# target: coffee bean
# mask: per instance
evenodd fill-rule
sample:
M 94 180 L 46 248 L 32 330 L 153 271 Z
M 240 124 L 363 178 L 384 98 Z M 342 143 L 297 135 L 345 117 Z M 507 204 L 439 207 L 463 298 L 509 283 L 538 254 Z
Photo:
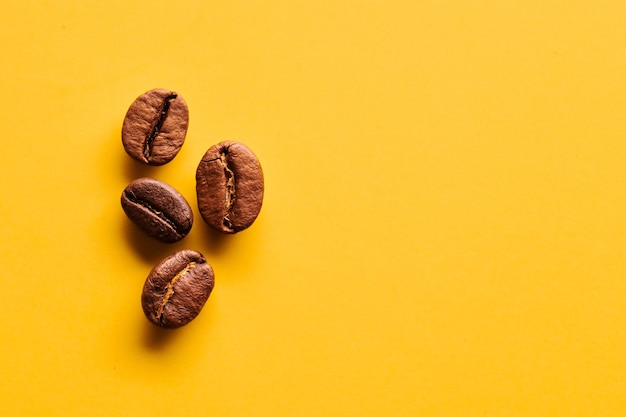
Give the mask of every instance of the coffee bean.
M 207 300 L 214 286 L 214 272 L 201 253 L 191 250 L 182 250 L 164 259 L 154 267 L 148 276 L 144 286 L 141 299 L 143 311 L 150 322 L 158 326 L 166 328 L 178 328 L 190 322 L 199 314 Z
M 206 152 L 197 169 L 196 176 L 196 189 L 200 213 L 205 221 L 213 228 L 224 233 L 236 233 L 249 227 L 256 219 L 261 209 L 264 192 L 264 181 L 263 174 L 259 161 L 253 152 L 242 143 L 226 141 L 213 146 Z
M 123 123 L 122 134 L 122 142 L 127 153 L 133 158 L 141 162 L 151 165 L 162 165 L 172 160 L 180 150 L 184 142 L 188 124 L 188 108 L 183 98 L 178 94 L 172 91 L 163 89 L 155 89 L 145 93 L 137 98 L 131 105 L 127 112 Z
M 165 183 L 151 178 L 140 178 L 130 183 L 124 190 L 121 197 L 121 205 L 128 218 L 150 236 L 164 243 L 171 243 L 179 241 L 187 235 L 193 225 L 193 213 L 187 201 L 177 190 Z

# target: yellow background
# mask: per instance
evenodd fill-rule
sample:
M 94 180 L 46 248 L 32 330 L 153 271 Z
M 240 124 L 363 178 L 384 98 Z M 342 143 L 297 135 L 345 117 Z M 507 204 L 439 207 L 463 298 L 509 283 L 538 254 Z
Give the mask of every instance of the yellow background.
M 2 1 L 0 20 L 0 183 L 1 187 L 0 400 L 3 416 L 123 416 L 624 416 L 626 403 L 626 1 L 135 1 L 75 1 Z M 265 171 L 266 195 L 260 217 L 251 228 L 235 236 L 218 237 L 199 219 L 195 193 L 195 169 L 206 148 L 222 140 L 240 140 L 256 151 Z M 139 299 L 145 276 L 157 261 L 181 247 L 202 251 L 216 270 L 216 287 L 200 317 L 179 331 L 159 331 L 144 318 Z M 127 108 L 138 95 L 157 86 L 179 91 L 190 107 L 190 123 L 186 143 L 177 158 L 165 167 L 149 168 L 131 161 L 122 148 L 119 130 Z M 148 240 L 126 220 L 118 199 L 128 181 L 144 175 L 160 178 L 178 188 L 193 206 L 197 221 L 188 237 L 176 245 L 164 245 Z

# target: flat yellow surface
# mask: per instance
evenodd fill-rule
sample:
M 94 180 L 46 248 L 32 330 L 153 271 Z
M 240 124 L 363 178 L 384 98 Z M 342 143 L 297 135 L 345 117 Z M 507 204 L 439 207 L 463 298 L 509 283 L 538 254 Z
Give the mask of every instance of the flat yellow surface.
M 5 416 L 625 416 L 626 407 L 626 1 L 187 1 L 4 1 L 0 8 L 1 177 L 0 406 Z M 265 171 L 266 193 L 262 212 L 253 227 L 235 236 L 217 237 L 198 217 L 194 170 L 207 147 L 225 139 L 243 141 L 258 155 Z M 158 260 L 182 247 L 202 251 L 216 270 L 216 287 L 200 317 L 179 331 L 160 331 L 147 322 L 140 307 L 140 292 L 149 270 Z M 186 99 L 191 113 L 186 143 L 175 160 L 163 167 L 145 167 L 132 161 L 122 149 L 120 134 L 124 114 L 136 96 L 154 87 L 172 88 Z M 140 176 L 154 176 L 178 188 L 191 202 L 197 220 L 188 238 L 168 246 L 145 238 L 126 218 L 118 201 L 125 184 Z

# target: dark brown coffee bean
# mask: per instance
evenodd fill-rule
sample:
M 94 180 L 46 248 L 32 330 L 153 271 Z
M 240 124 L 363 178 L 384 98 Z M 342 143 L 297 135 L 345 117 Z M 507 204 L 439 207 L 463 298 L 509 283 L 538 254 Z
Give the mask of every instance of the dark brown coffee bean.
M 171 243 L 179 241 L 187 235 L 193 225 L 193 213 L 187 201 L 177 190 L 165 183 L 151 178 L 140 178 L 130 183 L 124 190 L 121 197 L 121 205 L 128 218 L 150 236 L 164 243 Z
M 196 189 L 200 213 L 205 221 L 213 228 L 224 233 L 236 233 L 249 227 L 256 219 L 261 209 L 264 192 L 264 181 L 262 169 L 256 155 L 247 147 L 239 142 L 225 141 L 210 148 L 203 157 L 197 169 L 196 176 Z
M 182 250 L 164 259 L 154 267 L 148 276 L 144 286 L 141 299 L 143 311 L 150 322 L 158 326 L 166 328 L 178 328 L 190 322 L 199 314 L 207 300 L 214 286 L 214 272 L 201 253 L 191 250 Z
M 178 94 L 172 91 L 164 89 L 155 89 L 145 93 L 137 98 L 131 105 L 127 112 L 123 123 L 122 134 L 122 142 L 127 153 L 136 160 L 151 165 L 162 165 L 172 160 L 180 150 L 184 142 L 188 124 L 188 108 L 183 98 Z

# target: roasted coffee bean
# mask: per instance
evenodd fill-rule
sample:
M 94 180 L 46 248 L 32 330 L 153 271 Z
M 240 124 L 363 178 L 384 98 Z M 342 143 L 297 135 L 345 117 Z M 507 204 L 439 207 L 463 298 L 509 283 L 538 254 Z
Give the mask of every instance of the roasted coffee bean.
M 171 243 L 179 241 L 187 235 L 193 225 L 193 213 L 187 201 L 177 190 L 165 183 L 151 178 L 140 178 L 130 183 L 124 190 L 121 197 L 121 205 L 128 218 L 150 236 L 164 243 Z
M 158 326 L 166 328 L 178 328 L 190 322 L 199 314 L 207 300 L 214 286 L 214 272 L 201 253 L 191 250 L 182 250 L 163 260 L 154 267 L 148 276 L 144 286 L 141 299 L 143 311 L 150 322 Z
M 261 209 L 264 192 L 264 181 L 262 169 L 256 155 L 247 147 L 239 142 L 225 141 L 210 148 L 203 157 L 197 169 L 196 176 L 196 189 L 200 213 L 205 221 L 213 228 L 224 233 L 236 233 L 249 227 L 256 219 Z
M 131 105 L 127 112 L 123 123 L 122 134 L 123 145 L 127 153 L 133 158 L 141 162 L 151 165 L 162 165 L 172 160 L 180 150 L 184 142 L 188 124 L 188 108 L 183 98 L 178 94 L 172 91 L 164 89 L 155 89 L 145 93 L 137 98 Z

